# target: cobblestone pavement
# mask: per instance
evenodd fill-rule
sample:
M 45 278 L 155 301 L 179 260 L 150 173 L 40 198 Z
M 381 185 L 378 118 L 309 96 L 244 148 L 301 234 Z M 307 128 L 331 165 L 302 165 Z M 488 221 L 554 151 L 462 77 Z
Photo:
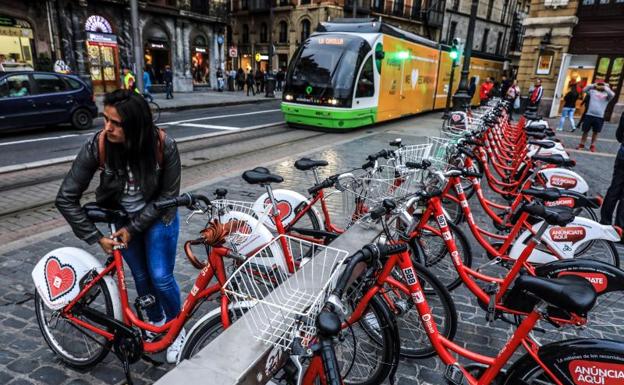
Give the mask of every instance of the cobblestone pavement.
M 45 344 L 36 323 L 33 306 L 33 290 L 30 273 L 38 259 L 52 249 L 64 246 L 83 247 L 95 255 L 103 257 L 98 247 L 88 247 L 67 231 L 57 235 L 31 243 L 25 244 L 20 248 L 0 255 L 0 318 L 0 383 L 13 385 L 42 384 L 74 385 L 85 384 L 120 384 L 125 382 L 121 366 L 112 354 L 97 366 L 87 371 L 77 371 L 62 364 Z M 424 135 L 435 134 L 435 125 L 438 120 L 415 119 L 413 127 L 368 136 L 317 151 L 312 156 L 329 160 L 330 166 L 323 170 L 323 176 L 344 169 L 361 165 L 365 155 L 384 147 L 389 140 L 401 135 L 407 144 L 422 141 Z M 459 313 L 459 328 L 455 341 L 480 353 L 495 354 L 503 345 L 512 327 L 500 321 L 487 326 L 484 314 L 477 305 L 472 295 L 461 287 L 452 293 Z M 606 155 L 575 152 L 578 171 L 587 178 L 594 191 L 604 194 L 610 180 L 613 158 L 613 142 L 601 141 L 598 149 Z M 402 360 L 397 376 L 397 384 L 439 385 L 443 383 L 440 373 L 444 370 L 438 359 Z M 260 188 L 249 186 L 238 176 L 223 177 L 216 174 L 212 177 L 221 179 L 218 183 L 203 185 L 198 177 L 196 184 L 197 190 L 209 194 L 218 186 L 228 187 L 230 199 L 252 200 L 263 192 Z M 272 171 L 284 176 L 285 181 L 282 187 L 293 189 L 305 194 L 305 188 L 311 185 L 311 176 L 296 170 L 291 166 L 297 157 L 290 157 L 268 166 Z M 173 366 L 167 364 L 158 368 L 141 361 L 131 367 L 137 384 L 152 383 Z M 197 272 L 188 262 L 183 254 L 178 254 L 175 273 L 184 295 L 189 292 Z M 196 236 L 202 225 L 198 219 L 188 224 L 182 224 L 180 241 Z M 480 249 L 472 244 L 476 265 L 483 262 Z M 561 137 L 567 145 L 571 145 L 575 138 Z M 608 127 L 602 137 L 611 138 L 612 130 Z M 161 353 L 156 359 L 165 359 Z M 180 215 L 186 214 L 182 208 Z

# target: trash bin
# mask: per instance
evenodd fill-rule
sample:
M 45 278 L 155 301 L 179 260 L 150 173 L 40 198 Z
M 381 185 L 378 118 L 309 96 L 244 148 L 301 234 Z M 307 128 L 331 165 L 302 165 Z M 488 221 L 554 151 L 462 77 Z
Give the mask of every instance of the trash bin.
M 274 76 L 272 75 L 267 75 L 265 83 L 265 97 L 275 97 L 274 91 L 275 89 L 276 80 Z
M 234 84 L 235 82 L 233 77 L 229 75 L 227 83 L 228 85 L 228 91 L 235 91 Z

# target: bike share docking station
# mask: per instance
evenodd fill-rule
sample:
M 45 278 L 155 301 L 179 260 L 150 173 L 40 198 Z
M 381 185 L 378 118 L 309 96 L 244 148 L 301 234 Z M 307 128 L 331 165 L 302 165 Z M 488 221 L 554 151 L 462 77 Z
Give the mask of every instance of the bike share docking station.
M 191 359 L 185 360 L 157 381 L 156 385 L 203 384 L 228 385 L 253 385 L 266 384 L 289 357 L 289 352 L 283 347 L 270 345 L 258 339 L 247 323 L 258 322 L 252 318 L 262 313 L 269 306 L 259 302 L 254 308 L 246 313 Z M 317 291 L 320 283 L 315 284 L 313 277 L 329 276 L 334 268 L 332 264 L 324 263 L 323 258 L 319 258 L 321 253 L 317 253 L 302 268 L 267 295 L 266 299 L 288 297 L 288 293 L 294 289 Z M 346 251 L 350 255 L 361 249 L 363 245 L 373 242 L 382 231 L 380 226 L 366 228 L 359 225 L 354 225 L 332 242 L 330 247 Z M 275 313 L 267 309 L 266 313 Z M 304 287 L 308 285 L 317 287 Z

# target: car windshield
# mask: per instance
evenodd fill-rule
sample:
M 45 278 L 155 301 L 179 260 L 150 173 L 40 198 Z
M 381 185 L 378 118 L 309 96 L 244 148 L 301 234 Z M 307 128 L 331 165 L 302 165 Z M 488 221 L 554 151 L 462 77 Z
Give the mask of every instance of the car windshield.
M 354 78 L 363 58 L 371 49 L 369 44 L 361 37 L 338 34 L 325 34 L 311 37 L 305 41 L 291 64 L 287 78 L 287 90 L 297 94 L 320 97 L 352 98 Z

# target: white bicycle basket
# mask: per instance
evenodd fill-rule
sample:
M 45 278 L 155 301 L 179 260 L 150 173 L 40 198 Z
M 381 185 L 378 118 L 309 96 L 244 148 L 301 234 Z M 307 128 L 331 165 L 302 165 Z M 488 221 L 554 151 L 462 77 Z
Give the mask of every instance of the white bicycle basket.
M 307 346 L 316 335 L 315 321 L 330 292 L 334 288 L 340 269 L 337 269 L 348 255 L 346 251 L 313 243 L 285 235 L 280 235 L 244 262 L 229 278 L 224 289 L 226 294 L 232 303 L 247 307 L 252 306 L 243 316 L 247 326 L 255 338 L 268 344 L 288 349 L 295 340 L 299 340 L 303 346 Z M 281 246 L 284 242 L 297 265 L 295 273 L 290 273 L 282 267 L 276 265 L 272 267 L 263 266 L 259 260 L 268 257 L 270 253 L 270 246 L 274 243 Z M 300 268 L 306 264 L 315 264 L 305 269 Z

